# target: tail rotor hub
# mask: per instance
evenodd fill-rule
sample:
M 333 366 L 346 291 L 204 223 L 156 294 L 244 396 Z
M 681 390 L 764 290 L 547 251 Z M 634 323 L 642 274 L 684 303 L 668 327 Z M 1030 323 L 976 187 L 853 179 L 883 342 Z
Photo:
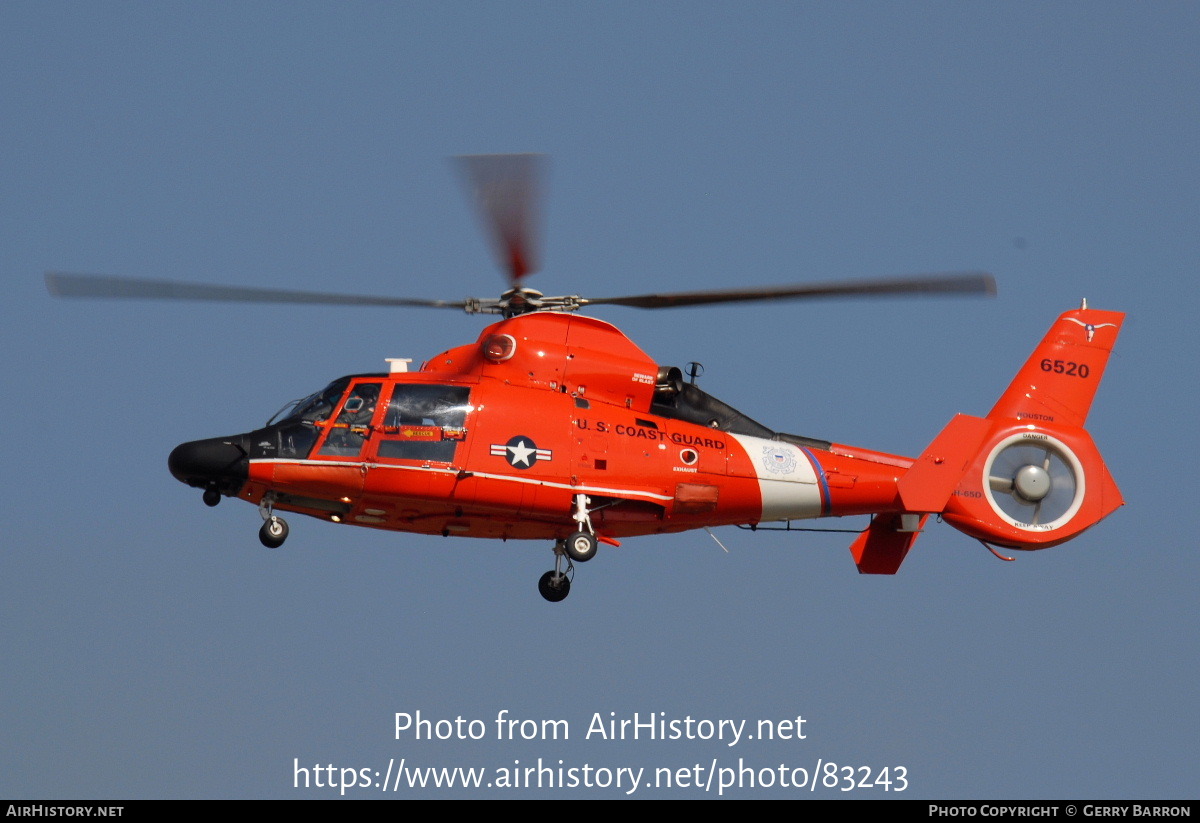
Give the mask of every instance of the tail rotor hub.
M 1051 489 L 1051 480 L 1049 472 L 1043 466 L 1030 464 L 1025 466 L 1018 470 L 1013 480 L 1013 489 L 1023 500 L 1034 503 L 1039 502 L 1047 496 Z

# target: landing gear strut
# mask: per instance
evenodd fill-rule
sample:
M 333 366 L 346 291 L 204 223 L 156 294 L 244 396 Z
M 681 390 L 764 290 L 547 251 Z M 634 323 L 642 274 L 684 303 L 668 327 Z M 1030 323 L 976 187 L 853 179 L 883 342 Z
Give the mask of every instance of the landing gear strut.
M 259 531 L 260 542 L 266 547 L 272 549 L 280 547 L 285 541 L 289 533 L 289 527 L 285 520 L 273 514 L 273 506 L 274 498 L 272 494 L 266 494 L 259 505 L 259 510 L 264 522 Z
M 565 539 L 558 539 L 554 545 L 555 561 L 555 568 L 545 573 L 540 579 L 538 585 L 539 593 L 549 602 L 559 602 L 568 596 L 574 572 L 573 562 L 586 562 L 596 556 L 598 541 L 591 520 L 591 513 L 587 505 L 592 502 L 584 493 L 574 495 L 574 509 L 571 517 L 577 525 L 577 530 Z M 566 561 L 567 569 L 562 568 L 564 557 Z
M 575 510 L 572 516 L 580 528 L 566 540 L 565 551 L 572 561 L 579 562 L 586 562 L 594 557 L 597 551 L 598 543 L 590 518 L 590 512 L 586 506 L 591 501 L 585 494 L 576 494 L 574 499 L 575 503 Z

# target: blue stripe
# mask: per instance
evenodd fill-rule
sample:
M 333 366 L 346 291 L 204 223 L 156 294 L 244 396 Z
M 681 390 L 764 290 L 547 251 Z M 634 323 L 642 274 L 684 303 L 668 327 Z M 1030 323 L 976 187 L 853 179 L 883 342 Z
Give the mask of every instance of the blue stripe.
M 830 491 L 825 474 L 821 465 L 808 448 L 801 446 L 797 446 L 806 456 L 809 460 L 818 478 L 822 494 L 822 516 L 830 515 L 831 507 Z

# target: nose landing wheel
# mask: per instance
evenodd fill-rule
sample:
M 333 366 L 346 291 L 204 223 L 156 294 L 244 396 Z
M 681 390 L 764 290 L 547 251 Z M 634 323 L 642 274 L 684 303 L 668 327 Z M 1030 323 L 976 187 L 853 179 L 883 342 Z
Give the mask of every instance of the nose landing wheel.
M 272 549 L 280 547 L 286 539 L 289 533 L 289 527 L 285 520 L 273 514 L 274 493 L 265 494 L 259 504 L 259 512 L 264 521 L 259 533 L 260 542 L 266 547 Z
M 259 540 L 265 547 L 273 549 L 282 546 L 289 533 L 289 527 L 285 520 L 277 516 L 272 516 L 264 522 L 259 532 Z

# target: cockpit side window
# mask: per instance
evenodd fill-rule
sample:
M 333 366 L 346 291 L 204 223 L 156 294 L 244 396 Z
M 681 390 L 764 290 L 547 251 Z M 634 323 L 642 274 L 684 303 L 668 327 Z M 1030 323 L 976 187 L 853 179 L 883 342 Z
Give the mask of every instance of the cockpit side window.
M 277 425 L 267 427 L 278 439 L 278 453 L 265 455 L 273 457 L 299 459 L 307 458 L 318 440 L 320 430 L 314 425 L 328 420 L 352 378 L 345 377 L 334 381 L 322 390 L 298 401 Z
M 327 437 L 319 452 L 323 456 L 358 456 L 370 431 L 370 427 L 380 393 L 382 383 L 376 382 L 357 384 L 351 389 L 334 423 L 330 425 Z
M 357 419 L 366 409 L 375 407 L 382 387 L 383 374 L 360 374 L 346 376 L 333 381 L 320 391 L 288 404 L 276 414 L 256 436 L 251 452 L 254 459 L 268 458 L 301 459 L 308 458 L 324 432 L 336 430 L 338 422 L 351 426 L 369 426 L 369 414 L 366 424 Z M 339 421 L 329 422 L 337 410 L 350 384 L 359 380 L 339 415 Z M 353 437 L 348 441 L 343 437 L 340 444 L 330 446 L 333 454 L 341 454 L 347 449 L 357 452 L 353 447 Z M 366 436 L 365 428 L 360 434 Z

